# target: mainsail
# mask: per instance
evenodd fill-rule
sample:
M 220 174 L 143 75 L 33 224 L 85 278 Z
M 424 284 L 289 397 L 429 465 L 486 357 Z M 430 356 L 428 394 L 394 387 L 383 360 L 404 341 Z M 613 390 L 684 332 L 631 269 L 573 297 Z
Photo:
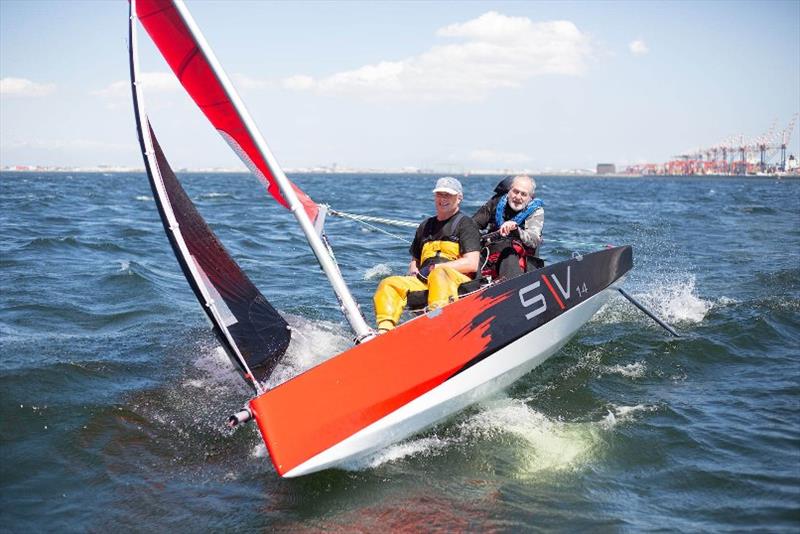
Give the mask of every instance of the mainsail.
M 166 233 L 179 263 L 189 283 L 214 327 L 214 331 L 231 359 L 247 379 L 251 381 L 257 391 L 262 391 L 259 382 L 267 379 L 290 342 L 290 333 L 287 323 L 267 301 L 227 252 L 215 234 L 205 222 L 175 176 L 167 161 L 144 112 L 138 81 L 138 63 L 134 22 L 132 18 L 130 28 L 130 64 L 134 106 L 140 143 L 150 183 Z
M 284 206 L 290 208 L 289 203 L 282 194 L 266 158 L 259 149 L 258 144 L 246 122 L 247 117 L 240 117 L 237 108 L 244 108 L 236 94 L 229 92 L 224 74 L 206 44 L 200 42 L 203 37 L 189 26 L 194 23 L 182 17 L 175 2 L 171 0 L 136 0 L 136 13 L 140 21 L 187 92 L 213 125 L 247 166 L 266 186 L 271 195 Z M 297 186 L 292 184 L 294 191 L 312 222 L 316 221 L 319 211 L 317 204 Z
M 206 116 L 239 156 L 264 183 L 275 198 L 293 212 L 333 290 L 358 341 L 368 339 L 373 335 L 343 278 L 322 233 L 323 212 L 313 201 L 286 177 L 203 36 L 181 0 L 131 0 L 132 10 L 140 20 L 183 86 Z

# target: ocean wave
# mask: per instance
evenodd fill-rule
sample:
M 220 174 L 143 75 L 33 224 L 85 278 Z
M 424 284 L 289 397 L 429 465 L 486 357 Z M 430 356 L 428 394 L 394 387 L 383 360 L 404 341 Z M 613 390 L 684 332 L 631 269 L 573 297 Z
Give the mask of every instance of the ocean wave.
M 744 213 L 753 214 L 773 214 L 777 213 L 775 209 L 767 206 L 751 205 L 753 206 L 739 206 L 738 210 Z
M 142 318 L 150 316 L 154 310 L 149 307 L 131 304 L 127 302 L 123 303 L 116 307 L 112 306 L 107 303 L 83 305 L 67 302 L 56 301 L 51 303 L 29 303 L 6 306 L 3 311 L 4 321 L 9 324 L 14 326 L 18 332 L 39 332 L 44 324 L 55 333 L 63 329 L 72 334 L 76 329 L 80 331 L 100 331 L 110 329 L 119 329 L 138 324 Z
M 236 198 L 232 193 L 210 192 L 201 194 L 196 197 L 199 200 L 203 200 L 223 198 Z
M 605 373 L 616 374 L 629 378 L 639 378 L 643 377 L 647 369 L 646 363 L 641 362 L 635 362 L 630 364 L 624 365 L 619 364 L 611 366 L 603 366 L 602 369 Z
M 124 248 L 112 241 L 101 241 L 97 242 L 89 241 L 79 237 L 70 235 L 70 236 L 37 237 L 24 243 L 20 248 L 24 250 L 36 250 L 34 251 L 70 248 L 82 248 L 96 251 L 111 252 L 117 252 L 124 251 Z
M 794 267 L 768 272 L 761 271 L 756 273 L 756 278 L 757 282 L 769 288 L 770 292 L 776 291 L 780 293 L 784 290 L 796 290 L 800 289 L 800 267 Z
M 600 424 L 603 428 L 610 429 L 619 424 L 631 422 L 636 419 L 637 414 L 657 411 L 660 407 L 653 405 L 638 404 L 633 406 L 616 405 L 612 404 L 607 410 L 607 414 Z

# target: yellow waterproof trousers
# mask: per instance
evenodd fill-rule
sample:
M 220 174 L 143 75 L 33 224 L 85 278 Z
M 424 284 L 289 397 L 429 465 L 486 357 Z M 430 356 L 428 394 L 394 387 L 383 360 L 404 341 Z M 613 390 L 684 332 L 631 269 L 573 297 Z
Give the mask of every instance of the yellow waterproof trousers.
M 458 299 L 458 286 L 472 279 L 450 267 L 436 267 L 431 271 L 427 285 L 415 276 L 393 276 L 383 279 L 379 285 L 374 295 L 374 303 L 378 327 L 382 329 L 391 329 L 396 325 L 407 303 L 407 296 L 409 291 L 428 290 L 428 309 L 438 308 Z

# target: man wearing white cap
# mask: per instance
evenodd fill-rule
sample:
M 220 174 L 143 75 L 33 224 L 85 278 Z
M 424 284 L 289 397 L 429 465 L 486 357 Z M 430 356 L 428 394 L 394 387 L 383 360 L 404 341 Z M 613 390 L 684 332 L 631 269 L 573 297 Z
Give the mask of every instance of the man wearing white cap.
M 455 177 L 443 177 L 437 180 L 434 190 L 436 215 L 420 223 L 409 251 L 412 257 L 407 276 L 390 276 L 381 281 L 374 295 L 374 302 L 379 332 L 389 331 L 396 326 L 407 302 L 408 291 L 428 291 L 428 309 L 438 308 L 458 299 L 458 286 L 471 280 L 478 268 L 480 249 L 480 233 L 474 221 L 459 211 L 463 195 L 462 185 Z

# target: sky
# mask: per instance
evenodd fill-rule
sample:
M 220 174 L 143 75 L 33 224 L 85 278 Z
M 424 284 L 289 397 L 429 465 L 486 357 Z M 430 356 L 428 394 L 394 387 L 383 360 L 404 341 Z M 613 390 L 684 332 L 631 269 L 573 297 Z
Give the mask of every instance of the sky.
M 314 2 L 185 0 L 188 7 L 281 165 L 287 168 L 326 166 L 397 169 L 405 167 L 452 170 L 511 169 L 552 170 L 594 167 L 601 162 L 624 164 L 665 161 L 689 150 L 716 145 L 742 134 L 747 140 L 785 129 L 800 108 L 800 0 L 777 1 L 647 2 L 506 2 L 342 1 Z M 127 47 L 127 2 L 123 0 L 0 0 L 0 166 L 21 165 L 95 166 L 102 165 L 142 167 L 130 98 Z M 174 168 L 245 168 L 185 94 L 141 27 L 139 41 L 147 113 Z M 788 151 L 800 157 L 800 133 L 795 125 Z

